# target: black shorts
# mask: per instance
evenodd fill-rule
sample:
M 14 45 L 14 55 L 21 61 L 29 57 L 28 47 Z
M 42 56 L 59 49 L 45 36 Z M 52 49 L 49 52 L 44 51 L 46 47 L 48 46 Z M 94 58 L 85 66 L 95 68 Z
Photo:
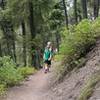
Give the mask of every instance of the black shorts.
M 50 65 L 51 65 L 51 60 L 45 60 L 44 63 Z

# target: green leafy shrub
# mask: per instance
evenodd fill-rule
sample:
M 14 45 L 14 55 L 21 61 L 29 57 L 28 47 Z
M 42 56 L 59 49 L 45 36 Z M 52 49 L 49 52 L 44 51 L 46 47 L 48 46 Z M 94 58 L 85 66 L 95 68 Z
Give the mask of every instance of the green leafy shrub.
M 21 80 L 23 80 L 23 76 L 20 74 L 16 68 L 16 65 L 10 57 L 4 57 L 0 58 L 0 83 L 6 84 L 8 86 L 12 86 L 20 83 Z
M 94 37 L 100 37 L 100 17 L 98 18 L 93 22 L 92 27 L 92 32 L 94 33 Z
M 64 55 L 63 55 L 57 54 L 59 55 L 55 55 L 54 60 L 57 61 L 61 61 L 62 60 Z
M 4 84 L 0 84 L 0 96 L 4 94 L 5 94 L 6 90 L 6 86 Z
M 27 77 L 27 76 L 32 74 L 36 72 L 36 70 L 34 68 L 30 67 L 21 67 L 17 68 L 15 63 L 14 62 L 10 57 L 4 56 L 5 57 L 0 57 L 0 95 L 4 94 L 6 90 L 6 87 L 17 85 L 22 81 L 25 80 L 23 79 Z
M 69 71 L 73 70 L 73 68 L 77 67 L 79 63 L 75 63 L 80 61 L 79 60 L 80 58 L 85 56 L 87 53 L 88 52 L 90 51 L 91 46 L 95 44 L 96 40 L 96 38 L 94 38 L 100 36 L 100 18 L 97 19 L 93 22 L 90 21 L 86 19 L 82 21 L 77 25 L 72 27 L 71 25 L 71 30 L 69 27 L 69 30 L 63 30 L 62 33 L 62 42 L 60 46 L 60 55 L 58 55 L 58 59 L 61 55 L 64 56 L 60 59 L 62 59 L 62 64 L 56 68 L 56 72 L 58 77 L 58 79 L 63 79 L 61 78 L 69 72 Z
M 32 67 L 19 67 L 18 70 L 24 78 L 28 76 L 29 75 L 31 75 L 35 73 L 36 71 L 36 69 Z

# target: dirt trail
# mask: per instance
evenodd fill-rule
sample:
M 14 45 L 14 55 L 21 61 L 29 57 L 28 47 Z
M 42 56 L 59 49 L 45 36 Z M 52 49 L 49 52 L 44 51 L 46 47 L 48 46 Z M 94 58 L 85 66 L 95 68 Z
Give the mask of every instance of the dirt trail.
M 86 57 L 87 61 L 85 65 L 86 66 L 84 66 L 76 71 L 73 71 L 68 77 L 66 76 L 64 81 L 61 83 L 53 87 L 51 87 L 51 82 L 52 84 L 54 83 L 50 80 L 53 78 L 52 73 L 54 71 L 51 71 L 51 73 L 45 74 L 44 75 L 43 70 L 39 71 L 39 72 L 32 76 L 30 76 L 29 80 L 23 83 L 23 85 L 16 87 L 11 88 L 8 92 L 6 98 L 2 99 L 0 97 L 0 100 L 77 100 L 77 98 L 80 94 L 80 92 L 84 86 L 87 79 L 89 79 L 96 71 L 100 70 L 100 39 L 98 42 L 97 40 L 96 46 L 92 51 L 88 53 Z M 93 94 L 89 100 L 100 100 L 100 82 L 95 88 Z M 52 65 L 55 66 L 57 66 L 58 63 L 56 63 Z
M 45 97 L 46 94 L 49 88 L 50 81 L 49 81 L 51 74 L 51 73 L 44 74 L 43 70 L 42 70 L 38 72 L 34 75 L 29 77 L 28 81 L 24 82 L 21 86 L 17 86 L 10 89 L 9 89 L 6 97 L 1 100 L 47 100 Z

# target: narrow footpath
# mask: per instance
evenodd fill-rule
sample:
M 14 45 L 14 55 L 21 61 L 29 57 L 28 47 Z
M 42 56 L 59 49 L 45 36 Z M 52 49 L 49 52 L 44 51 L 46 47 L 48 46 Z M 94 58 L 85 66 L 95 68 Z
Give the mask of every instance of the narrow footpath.
M 2 100 L 48 100 L 45 98 L 47 91 L 48 93 L 50 82 L 51 84 L 50 80 L 51 72 L 50 72 L 46 74 L 44 74 L 43 70 L 41 70 L 34 75 L 30 76 L 28 80 L 24 82 L 21 86 L 17 86 L 9 89 L 7 94 L 6 97 L 2 98 Z

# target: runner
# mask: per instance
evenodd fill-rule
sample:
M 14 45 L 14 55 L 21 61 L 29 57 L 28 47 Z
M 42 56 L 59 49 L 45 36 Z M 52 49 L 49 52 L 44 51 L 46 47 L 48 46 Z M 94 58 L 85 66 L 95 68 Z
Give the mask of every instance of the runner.
M 51 66 L 52 53 L 52 47 L 51 42 L 48 42 L 44 52 L 44 56 L 43 57 L 45 65 L 44 63 L 44 68 L 45 72 L 44 70 L 45 73 L 49 72 L 49 69 Z

